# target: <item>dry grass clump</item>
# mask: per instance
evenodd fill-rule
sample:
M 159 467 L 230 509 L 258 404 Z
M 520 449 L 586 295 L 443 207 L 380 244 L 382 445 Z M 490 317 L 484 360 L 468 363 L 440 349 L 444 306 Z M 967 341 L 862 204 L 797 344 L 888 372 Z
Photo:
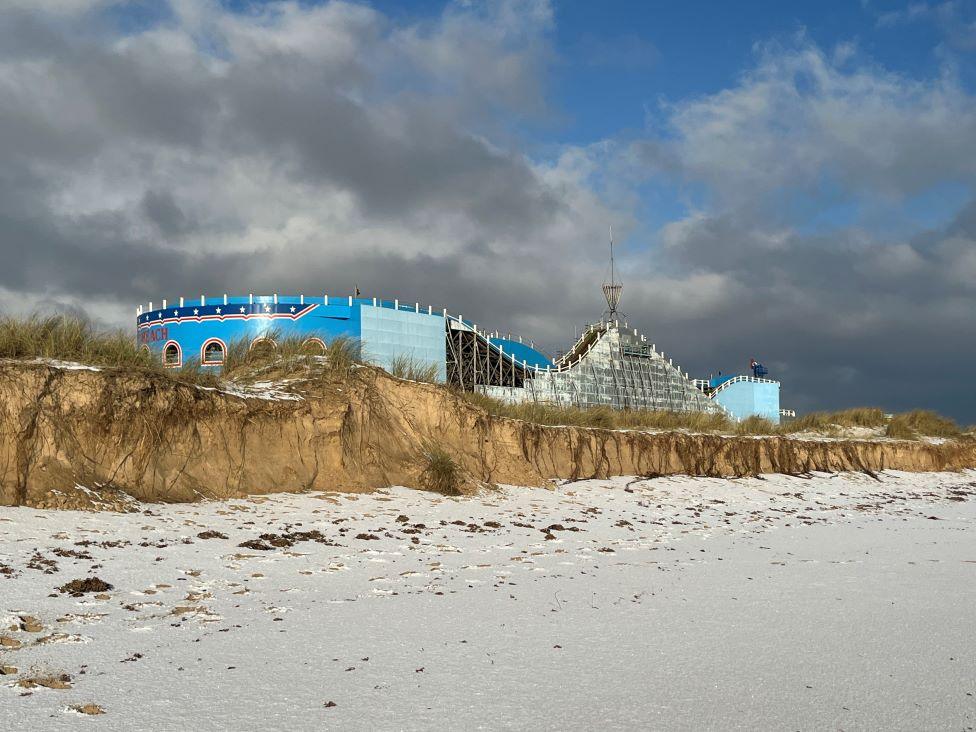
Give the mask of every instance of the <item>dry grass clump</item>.
M 614 427 L 617 412 L 603 407 L 596 407 L 587 409 L 534 402 L 511 404 L 477 392 L 464 392 L 459 395 L 466 401 L 483 409 L 493 415 L 521 420 L 539 425 L 594 427 L 610 429 Z
M 875 407 L 858 407 L 832 413 L 835 423 L 843 427 L 879 427 L 885 425 L 887 418 L 883 410 Z
M 200 366 L 198 360 L 190 359 L 180 369 L 167 369 L 147 350 L 137 345 L 132 335 L 122 330 L 100 331 L 88 320 L 81 316 L 65 314 L 45 315 L 34 314 L 24 317 L 0 317 L 0 358 L 24 360 L 45 359 L 77 363 L 104 368 L 132 368 L 164 375 L 179 381 L 212 386 L 217 381 L 214 375 Z
M 833 412 L 813 412 L 781 425 L 781 431 L 790 433 L 801 432 L 810 432 L 833 433 L 838 428 L 864 427 L 875 428 L 884 426 L 887 420 L 883 411 L 879 408 L 859 407 Z
M 135 366 L 148 369 L 154 365 L 150 354 L 137 346 L 132 336 L 120 330 L 100 332 L 95 329 L 91 322 L 79 316 L 67 315 L 55 315 L 45 316 L 34 314 L 20 318 L 7 316 L 0 318 L 0 358 L 28 360 L 41 358 L 82 363 L 88 365 L 110 367 Z
M 963 434 L 956 422 L 929 410 L 915 410 L 893 416 L 886 429 L 886 436 L 901 439 L 915 439 L 919 436 L 950 437 L 957 437 Z
M 654 411 L 649 409 L 618 412 L 618 426 L 626 428 L 669 429 L 685 429 L 694 432 L 726 432 L 731 430 L 733 424 L 731 419 L 724 413 Z
M 886 427 L 885 436 L 894 439 L 911 440 L 915 440 L 919 438 L 918 434 L 908 426 L 907 422 L 898 418 L 893 418 Z
M 347 378 L 356 366 L 366 362 L 360 342 L 355 339 L 347 337 L 340 337 L 334 339 L 327 344 L 324 355 L 325 373 L 336 378 Z
M 214 387 L 219 386 L 220 380 L 213 370 L 202 366 L 198 357 L 192 357 L 184 360 L 183 365 L 178 368 L 165 368 L 154 361 L 152 365 L 152 370 L 179 381 L 184 381 L 201 386 Z
M 328 378 L 346 379 L 357 364 L 363 363 L 361 346 L 358 340 L 344 336 L 335 338 L 323 345 L 324 338 L 317 339 L 315 335 L 283 336 L 276 330 L 266 333 L 257 340 L 239 339 L 231 342 L 227 347 L 222 368 L 222 375 L 227 379 L 274 378 L 300 373 Z
M 438 381 L 439 371 L 436 364 L 422 362 L 409 356 L 401 355 L 394 358 L 391 363 L 390 370 L 391 375 L 398 378 L 420 382 L 431 383 L 435 383 Z
M 734 430 L 735 434 L 742 435 L 772 435 L 780 432 L 781 428 L 768 419 L 760 416 L 753 415 L 734 424 Z
M 0 317 L 0 358 L 24 360 L 45 359 L 77 363 L 104 368 L 131 368 L 150 372 L 176 380 L 211 387 L 219 385 L 218 369 L 202 365 L 197 357 L 185 358 L 182 368 L 165 368 L 157 355 L 138 345 L 132 335 L 122 330 L 98 330 L 88 319 L 73 315 L 34 315 L 24 317 Z M 356 339 L 345 337 L 335 338 L 324 344 L 312 334 L 284 337 L 277 330 L 268 332 L 259 340 L 238 339 L 228 344 L 219 373 L 229 379 L 256 377 L 271 378 L 302 372 L 328 378 L 348 378 L 355 365 L 363 362 L 361 346 Z
M 461 488 L 463 477 L 461 469 L 457 462 L 440 446 L 432 443 L 425 443 L 422 448 L 420 457 L 422 466 L 421 477 L 421 484 L 425 489 L 445 495 L 453 496 L 461 495 Z
M 788 435 L 804 432 L 836 436 L 841 430 L 855 427 L 884 428 L 886 436 L 901 439 L 917 439 L 921 436 L 958 437 L 964 434 L 955 422 L 930 411 L 918 410 L 888 418 L 880 408 L 861 407 L 833 412 L 815 412 L 795 420 L 777 425 L 763 417 L 753 416 L 736 423 L 723 413 L 653 411 L 649 410 L 613 410 L 605 407 L 581 408 L 538 403 L 509 404 L 480 393 L 464 392 L 459 395 L 469 403 L 484 409 L 492 415 L 517 419 L 541 425 L 592 427 L 608 429 L 638 429 L 687 430 L 697 433 L 752 435 Z M 975 432 L 976 428 L 969 428 L 968 432 Z
M 478 392 L 465 392 L 460 395 L 467 402 L 484 409 L 492 415 L 517 419 L 536 424 L 552 426 L 573 426 L 612 429 L 657 429 L 666 430 L 685 429 L 695 432 L 728 432 L 733 430 L 733 422 L 723 413 L 679 412 L 644 410 L 614 410 L 607 407 L 582 408 L 533 402 L 510 404 Z

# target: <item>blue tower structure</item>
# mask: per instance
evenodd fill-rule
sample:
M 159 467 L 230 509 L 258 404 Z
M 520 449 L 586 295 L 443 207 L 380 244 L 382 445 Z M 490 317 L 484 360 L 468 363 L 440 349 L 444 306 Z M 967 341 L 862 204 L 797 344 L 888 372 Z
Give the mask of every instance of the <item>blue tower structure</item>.
M 751 375 L 717 375 L 705 380 L 695 380 L 695 384 L 728 414 L 735 419 L 740 421 L 751 416 L 763 417 L 778 425 L 784 412 L 780 407 L 780 382 L 772 379 L 768 379 L 768 369 L 753 358 L 750 362 Z

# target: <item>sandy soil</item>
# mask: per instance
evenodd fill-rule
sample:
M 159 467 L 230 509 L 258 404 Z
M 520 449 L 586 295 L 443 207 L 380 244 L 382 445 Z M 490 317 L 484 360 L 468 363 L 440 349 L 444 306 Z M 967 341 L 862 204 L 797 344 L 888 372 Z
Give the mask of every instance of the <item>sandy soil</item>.
M 371 495 L 305 494 L 175 506 L 147 505 L 142 513 L 122 515 L 0 508 L 0 678 L 0 729 L 25 729 L 530 729 L 972 729 L 976 723 L 976 471 L 954 474 L 823 475 L 729 480 L 681 477 L 564 483 L 555 490 L 509 489 L 459 501 L 399 488 Z M 56 589 L 92 576 L 112 585 L 74 596 Z
M 595 479 L 629 475 L 735 477 L 772 473 L 795 475 L 811 472 L 947 471 L 976 468 L 976 439 L 965 437 L 955 440 L 828 439 L 779 435 L 746 436 L 546 426 L 492 415 L 441 386 L 397 379 L 374 367 L 357 368 L 345 379 L 291 379 L 213 390 L 133 369 L 106 370 L 61 363 L 0 361 L 0 457 L 0 505 L 53 509 L 124 508 L 130 500 L 171 503 L 312 490 L 367 492 L 388 486 L 427 487 L 424 445 L 435 444 L 459 466 L 461 492 L 472 493 L 487 483 L 545 487 L 553 480 Z

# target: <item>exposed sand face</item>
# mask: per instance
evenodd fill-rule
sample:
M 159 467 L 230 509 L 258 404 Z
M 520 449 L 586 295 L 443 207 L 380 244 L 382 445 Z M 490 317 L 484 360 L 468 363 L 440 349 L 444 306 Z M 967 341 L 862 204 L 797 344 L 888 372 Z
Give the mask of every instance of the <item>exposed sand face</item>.
M 358 369 L 349 381 L 313 384 L 293 382 L 216 391 L 141 373 L 68 368 L 63 364 L 0 361 L 0 504 L 75 509 L 126 509 L 131 500 L 178 502 L 300 490 L 366 491 L 391 485 L 422 486 L 421 446 L 430 443 L 442 448 L 458 464 L 469 488 L 483 483 L 542 486 L 552 479 L 602 478 L 619 475 L 664 475 L 739 476 L 778 472 L 796 474 L 814 471 L 947 470 L 976 467 L 976 439 L 941 443 L 880 440 L 818 440 L 771 437 L 762 438 L 552 427 L 493 417 L 442 388 L 400 380 L 372 368 Z
M 0 729 L 75 728 L 83 714 L 101 729 L 458 728 L 964 729 L 976 723 L 976 645 L 973 640 L 976 593 L 976 471 L 957 474 L 818 475 L 808 479 L 774 476 L 736 480 L 676 477 L 568 483 L 551 490 L 512 489 L 457 501 L 402 488 L 366 495 L 304 494 L 174 506 L 142 506 L 144 513 L 100 514 L 0 508 L 0 635 L 18 642 L 0 649 L 0 666 L 14 671 L 0 677 Z M 55 589 L 94 575 L 109 585 L 70 585 L 80 596 Z

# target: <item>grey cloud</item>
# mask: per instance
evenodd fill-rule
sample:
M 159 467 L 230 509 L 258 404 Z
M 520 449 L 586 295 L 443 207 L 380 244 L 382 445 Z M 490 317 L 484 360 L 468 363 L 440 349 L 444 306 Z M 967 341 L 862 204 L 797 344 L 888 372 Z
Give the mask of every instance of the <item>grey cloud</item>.
M 192 227 L 192 223 L 186 213 L 179 206 L 170 192 L 150 190 L 143 196 L 141 209 L 146 218 L 150 220 L 157 228 L 162 236 L 169 238 L 176 237 L 186 232 Z
M 32 42 L 21 47 L 7 45 L 0 61 L 0 84 L 9 100 L 0 111 L 0 150 L 5 157 L 0 207 L 11 212 L 3 222 L 10 244 L 22 251 L 7 269 L 7 282 L 33 283 L 32 272 L 64 248 L 73 249 L 79 261 L 69 274 L 48 273 L 49 279 L 74 283 L 86 293 L 104 284 L 125 295 L 125 268 L 139 258 L 161 275 L 175 270 L 171 240 L 215 222 L 247 221 L 254 211 L 208 211 L 207 201 L 188 201 L 189 187 L 222 186 L 246 160 L 252 168 L 267 167 L 269 187 L 278 182 L 352 194 L 363 217 L 402 221 L 404 226 L 422 229 L 425 219 L 446 214 L 471 222 L 464 227 L 490 239 L 532 230 L 559 214 L 560 200 L 517 154 L 501 151 L 463 128 L 437 98 L 383 93 L 380 71 L 361 61 L 370 55 L 383 56 L 382 18 L 363 7 L 332 3 L 323 8 L 302 9 L 292 5 L 272 6 L 262 17 L 237 16 L 201 3 L 185 28 L 180 14 L 146 33 L 109 44 L 78 39 L 40 14 L 21 13 L 9 36 L 30 35 Z M 306 28 L 310 23 L 339 50 L 317 48 Z M 106 186 L 104 206 L 86 200 L 91 187 Z M 433 28 L 421 42 L 443 44 L 447 31 Z M 112 275 L 88 277 L 88 261 L 106 265 L 93 268 Z M 187 260 L 214 254 L 203 241 L 201 251 Z M 463 25 L 470 30 L 487 21 L 473 18 Z M 531 54 L 517 44 L 505 52 Z M 512 3 L 500 3 L 498 12 L 511 12 Z M 324 232 L 327 247 L 342 247 Z M 452 245 L 462 250 L 470 232 Z M 207 47 L 231 56 L 208 55 Z M 41 69 L 26 62 L 43 59 Z M 120 188 L 133 183 L 143 191 Z M 495 31 L 483 33 L 487 44 Z
M 844 67 L 809 46 L 771 51 L 733 89 L 662 108 L 667 134 L 567 151 L 559 160 L 532 161 L 507 131 L 511 119 L 539 114 L 552 18 L 547 2 L 497 1 L 470 11 L 456 4 L 438 20 L 402 28 L 369 8 L 334 3 L 322 8 L 275 4 L 241 16 L 208 3 L 188 2 L 139 36 L 71 35 L 63 24 L 29 11 L 17 22 L 28 43 L 0 45 L 0 258 L 0 291 L 70 305 L 117 302 L 121 325 L 140 301 L 227 292 L 362 292 L 459 310 L 486 327 L 520 331 L 553 349 L 567 345 L 575 325 L 599 316 L 607 223 L 640 225 L 631 193 L 609 187 L 644 176 L 706 190 L 706 203 L 663 229 L 659 246 L 624 248 L 624 311 L 693 374 L 744 368 L 750 356 L 763 357 L 784 380 L 784 402 L 802 409 L 877 402 L 891 409 L 930 405 L 976 422 L 976 404 L 965 390 L 976 348 L 973 312 L 976 201 L 933 230 L 889 239 L 855 225 L 804 234 L 804 216 L 781 202 L 799 197 L 818 214 L 811 186 L 827 174 L 840 180 L 848 199 L 888 197 L 894 202 L 943 180 L 973 183 L 976 108 L 970 95 L 947 79 L 910 82 L 869 67 Z M 476 53 L 465 56 L 467 32 L 477 36 Z M 494 57 L 507 60 L 504 69 L 479 69 Z M 815 85 L 797 84 L 802 74 L 814 74 Z
M 693 294 L 681 305 L 662 303 L 652 292 L 638 292 L 636 298 L 643 311 L 660 313 L 653 324 L 656 337 L 663 343 L 680 343 L 685 367 L 700 372 L 741 369 L 751 356 L 768 361 L 784 382 L 784 403 L 806 409 L 869 403 L 892 409 L 935 407 L 970 421 L 976 410 L 976 397 L 967 389 L 952 390 L 948 384 L 966 384 L 968 365 L 976 355 L 976 320 L 972 316 L 976 295 L 971 281 L 954 282 L 953 275 L 960 266 L 959 259 L 976 251 L 976 238 L 960 234 L 969 222 L 971 205 L 944 228 L 920 235 L 911 242 L 894 245 L 866 239 L 863 232 L 842 232 L 829 239 L 762 231 L 728 218 L 703 218 L 680 230 L 658 261 L 683 274 L 693 261 L 723 284 L 721 306 L 696 316 Z M 877 263 L 904 246 L 913 253 L 911 272 L 891 274 Z M 716 362 L 716 354 L 734 354 L 733 359 Z M 762 241 L 772 237 L 780 243 L 773 249 Z

